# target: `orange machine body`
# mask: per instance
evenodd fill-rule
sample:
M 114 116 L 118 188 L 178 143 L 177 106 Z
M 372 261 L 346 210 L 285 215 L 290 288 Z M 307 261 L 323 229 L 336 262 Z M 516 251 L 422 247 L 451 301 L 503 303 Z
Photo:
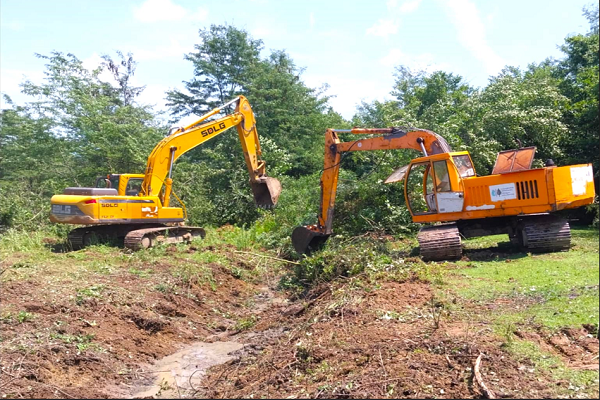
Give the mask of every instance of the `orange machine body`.
M 332 233 L 334 206 L 342 155 L 347 152 L 398 149 L 412 149 L 423 152 L 423 156 L 412 160 L 410 164 L 399 169 L 387 179 L 385 183 L 404 182 L 404 195 L 414 223 L 447 223 L 443 226 L 422 228 L 418 238 L 423 254 L 431 259 L 460 256 L 460 236 L 469 237 L 508 233 L 511 240 L 531 249 L 555 251 L 567 249 L 570 242 L 570 229 L 566 221 L 543 215 L 566 209 L 580 207 L 594 202 L 595 192 L 591 163 L 557 167 L 549 163 L 547 167 L 531 169 L 535 147 L 500 152 L 492 175 L 477 176 L 468 151 L 453 152 L 443 138 L 432 131 L 410 128 L 388 128 L 366 129 L 355 128 L 350 130 L 326 130 L 324 164 L 321 180 L 321 201 L 317 224 L 297 227 L 292 234 L 293 245 L 300 254 L 318 248 Z M 337 132 L 384 135 L 346 142 L 340 142 Z M 452 254 L 444 252 L 445 240 L 452 249 Z M 555 234 L 561 238 L 556 246 L 551 243 Z
M 419 223 L 451 221 L 555 212 L 562 209 L 575 208 L 592 203 L 595 195 L 592 166 L 588 164 L 584 164 L 556 167 L 546 167 L 485 176 L 476 176 L 473 168 L 471 176 L 462 177 L 455 163 L 456 157 L 469 156 L 468 152 L 452 152 L 414 159 L 410 165 L 408 175 L 404 183 L 406 201 L 414 221 Z M 409 195 L 409 178 L 416 165 L 424 166 L 426 170 L 423 190 L 426 194 L 428 190 L 426 181 L 431 173 L 431 180 L 433 184 L 430 188 L 432 201 L 425 211 L 415 211 Z M 434 171 L 434 163 L 445 163 L 448 172 L 449 182 L 444 191 L 437 190 L 439 178 Z

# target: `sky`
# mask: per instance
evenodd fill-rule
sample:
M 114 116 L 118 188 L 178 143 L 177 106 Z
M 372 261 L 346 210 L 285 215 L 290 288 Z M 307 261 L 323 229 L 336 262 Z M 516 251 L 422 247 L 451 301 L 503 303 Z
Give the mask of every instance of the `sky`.
M 587 32 L 590 26 L 581 11 L 591 0 L 284 0 L 71 0 L 0 0 L 0 92 L 9 95 L 17 105 L 32 99 L 20 93 L 19 84 L 27 79 L 40 83 L 44 76 L 44 60 L 37 58 L 34 53 L 48 55 L 53 51 L 75 54 L 90 70 L 100 63 L 102 55 L 116 56 L 115 51 L 131 52 L 138 63 L 134 84 L 147 86 L 140 100 L 165 111 L 165 92 L 170 89 L 184 90 L 184 82 L 193 78 L 193 64 L 183 58 L 199 41 L 198 31 L 213 24 L 228 24 L 249 32 L 253 39 L 260 39 L 264 42 L 263 58 L 275 50 L 285 50 L 303 71 L 301 77 L 308 86 L 316 88 L 327 83 L 331 107 L 349 120 L 362 101 L 391 99 L 395 68 L 400 65 L 428 71 L 441 70 L 460 75 L 472 86 L 485 87 L 490 76 L 496 75 L 507 65 L 525 68 L 528 64 L 540 62 L 549 57 L 562 58 L 559 47 L 567 36 Z

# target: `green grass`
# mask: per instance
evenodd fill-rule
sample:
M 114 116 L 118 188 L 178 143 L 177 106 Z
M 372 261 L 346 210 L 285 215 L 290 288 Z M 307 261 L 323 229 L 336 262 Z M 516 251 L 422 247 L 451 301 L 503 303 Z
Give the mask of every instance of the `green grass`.
M 594 388 L 598 388 L 598 371 L 575 370 L 568 367 L 558 356 L 542 351 L 537 344 L 523 340 L 517 340 L 507 345 L 506 349 L 515 356 L 518 361 L 528 364 L 533 364 L 534 368 L 531 372 L 536 373 L 535 369 L 549 373 L 557 381 L 568 381 L 568 385 L 561 387 L 557 387 L 557 397 L 561 397 L 566 396 L 570 397 L 576 393 L 579 395 L 578 398 L 590 398 L 594 396 Z M 522 366 L 526 371 L 522 373 L 529 373 L 529 367 Z
M 443 278 L 443 285 L 438 285 L 438 291 L 445 290 L 467 303 L 466 312 L 468 318 L 473 318 L 492 323 L 495 333 L 504 340 L 503 346 L 525 369 L 521 372 L 536 374 L 543 373 L 550 374 L 554 380 L 568 383 L 556 387 L 556 397 L 594 397 L 598 382 L 598 371 L 589 371 L 570 368 L 560 356 L 543 351 L 536 342 L 518 339 L 515 335 L 515 331 L 539 330 L 550 333 L 569 327 L 580 328 L 586 323 L 598 327 L 599 315 L 599 235 L 597 229 L 583 228 L 572 228 L 572 247 L 569 252 L 538 254 L 529 254 L 512 250 L 505 235 L 484 237 L 465 241 L 465 253 L 472 261 L 456 261 L 457 269 L 448 271 Z
M 574 246 L 567 252 L 542 254 L 504 253 L 487 261 L 460 261 L 456 263 L 460 268 L 454 276 L 447 278 L 447 282 L 459 296 L 480 303 L 492 303 L 499 298 L 512 301 L 510 310 L 503 309 L 498 322 L 515 323 L 526 321 L 535 322 L 551 329 L 589 324 L 598 324 L 599 315 L 598 300 L 599 267 L 598 250 L 598 230 L 575 228 L 572 232 Z M 475 254 L 468 250 L 483 249 L 498 250 L 497 243 L 506 241 L 506 236 L 492 236 L 466 241 L 465 245 L 467 254 Z

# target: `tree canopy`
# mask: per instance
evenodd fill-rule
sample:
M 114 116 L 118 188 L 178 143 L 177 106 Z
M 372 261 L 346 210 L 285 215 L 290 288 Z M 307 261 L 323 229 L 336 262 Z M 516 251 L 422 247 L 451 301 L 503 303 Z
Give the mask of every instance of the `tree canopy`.
M 550 157 L 559 164 L 593 163 L 596 180 L 600 174 L 598 104 L 599 83 L 598 6 L 583 9 L 591 24 L 588 32 L 566 37 L 560 48 L 564 56 L 521 68 L 507 66 L 482 88 L 471 87 L 462 76 L 445 71 L 416 71 L 398 64 L 390 100 L 362 103 L 349 122 L 331 108 L 326 86 L 315 89 L 304 84 L 303 71 L 284 50 L 272 50 L 265 55 L 263 41 L 232 25 L 214 25 L 200 29 L 194 51 L 182 56 L 193 65 L 193 74 L 179 88 L 165 94 L 173 121 L 189 114 L 202 114 L 241 94 L 247 97 L 252 105 L 269 174 L 284 181 L 281 206 L 275 212 L 283 230 L 292 228 L 285 224 L 309 222 L 318 209 L 318 177 L 323 164 L 324 131 L 329 128 L 409 126 L 430 129 L 443 136 L 455 150 L 469 150 L 480 174 L 490 173 L 497 151 L 524 146 L 537 146 L 537 166 Z M 131 85 L 137 62 L 134 55 L 116 51 L 116 58 L 105 54 L 97 67 L 89 71 L 75 55 L 58 51 L 38 56 L 46 61 L 44 82 L 22 82 L 22 91 L 33 100 L 18 106 L 6 98 L 7 108 L 0 111 L 0 225 L 21 227 L 45 224 L 50 196 L 68 186 L 93 184 L 94 177 L 108 173 L 142 172 L 149 153 L 167 132 L 158 112 L 138 101 L 144 88 Z M 174 168 L 174 190 L 186 201 L 191 223 L 212 225 L 266 223 L 274 218 L 254 209 L 240 144 L 234 131 L 210 141 L 182 157 Z M 398 234 L 411 225 L 400 186 L 379 184 L 395 168 L 408 162 L 416 155 L 409 150 L 386 154 L 356 153 L 343 159 L 337 212 L 343 216 L 339 229 L 354 233 L 374 227 Z M 109 73 L 110 81 L 101 79 L 103 70 Z

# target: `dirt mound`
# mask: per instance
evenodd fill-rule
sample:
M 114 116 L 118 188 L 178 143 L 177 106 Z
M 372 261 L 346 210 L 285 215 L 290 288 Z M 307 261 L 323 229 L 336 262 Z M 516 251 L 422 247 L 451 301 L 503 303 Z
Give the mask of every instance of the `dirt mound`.
M 205 382 L 208 397 L 217 398 L 249 398 L 259 396 L 282 398 L 298 397 L 323 398 L 367 398 L 400 397 L 472 398 L 482 396 L 480 389 L 473 381 L 473 366 L 478 355 L 483 352 L 481 372 L 486 383 L 499 397 L 552 397 L 551 377 L 527 372 L 502 349 L 502 344 L 485 324 L 466 328 L 464 323 L 451 317 L 439 318 L 444 312 L 444 305 L 433 298 L 429 284 L 418 282 L 390 282 L 357 288 L 350 282 L 332 286 L 313 302 L 306 302 L 302 312 L 296 313 L 275 312 L 263 318 L 260 328 L 264 334 L 254 331 L 252 338 L 245 337 L 254 344 L 237 353 L 237 359 L 212 369 Z
M 572 369 L 587 370 L 599 370 L 599 364 L 598 360 L 599 346 L 598 338 L 584 328 L 578 329 L 571 328 L 562 330 L 557 332 L 544 332 L 540 327 L 534 331 L 523 332 L 519 331 L 515 332 L 518 337 L 524 339 L 537 343 L 543 350 L 561 357 L 566 366 Z

